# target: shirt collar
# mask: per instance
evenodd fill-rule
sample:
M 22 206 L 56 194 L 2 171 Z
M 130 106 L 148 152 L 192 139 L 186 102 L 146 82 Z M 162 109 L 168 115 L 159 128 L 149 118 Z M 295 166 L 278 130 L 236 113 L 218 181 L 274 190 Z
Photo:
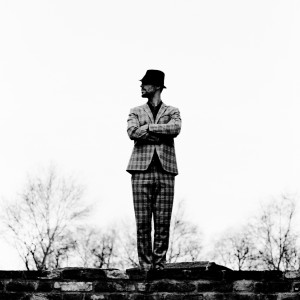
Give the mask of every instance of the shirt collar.
M 155 109 L 159 109 L 161 107 L 162 103 L 162 102 L 161 100 L 157 106 L 153 106 L 151 102 L 149 100 L 147 103 L 150 108 Z

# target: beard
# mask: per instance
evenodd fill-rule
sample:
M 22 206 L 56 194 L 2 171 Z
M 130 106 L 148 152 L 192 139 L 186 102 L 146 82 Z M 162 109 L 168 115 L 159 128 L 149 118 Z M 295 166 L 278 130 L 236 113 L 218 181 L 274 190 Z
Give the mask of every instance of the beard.
M 148 98 L 153 98 L 153 97 L 155 93 L 155 91 L 147 91 L 142 89 L 141 92 L 141 96 L 142 98 L 146 98 L 150 99 Z

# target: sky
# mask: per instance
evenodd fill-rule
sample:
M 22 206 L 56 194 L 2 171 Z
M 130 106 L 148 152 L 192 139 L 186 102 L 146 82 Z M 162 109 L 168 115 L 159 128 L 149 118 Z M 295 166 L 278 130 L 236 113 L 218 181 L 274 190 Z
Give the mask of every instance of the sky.
M 0 8 L 0 199 L 5 202 L 13 201 L 25 184 L 27 176 L 54 163 L 62 174 L 72 174 L 86 189 L 84 201 L 97 203 L 91 220 L 100 226 L 111 226 L 124 220 L 134 220 L 130 176 L 125 170 L 134 144 L 126 134 L 126 122 L 130 108 L 146 103 L 140 93 L 140 80 L 148 69 L 158 69 L 165 72 L 165 89 L 162 94 L 162 102 L 179 108 L 182 119 L 182 131 L 175 141 L 179 172 L 175 185 L 175 203 L 184 198 L 187 218 L 199 226 L 207 241 L 221 234 L 225 228 L 238 228 L 249 216 L 255 214 L 260 203 L 284 192 L 300 193 L 300 161 L 299 116 L 300 102 L 300 2 L 271 0 L 212 0 L 176 0 L 152 1 L 136 0 L 88 1 L 66 0 L 39 1 L 1 0 Z M 0 269 L 20 268 L 21 264 L 11 246 L 2 242 Z

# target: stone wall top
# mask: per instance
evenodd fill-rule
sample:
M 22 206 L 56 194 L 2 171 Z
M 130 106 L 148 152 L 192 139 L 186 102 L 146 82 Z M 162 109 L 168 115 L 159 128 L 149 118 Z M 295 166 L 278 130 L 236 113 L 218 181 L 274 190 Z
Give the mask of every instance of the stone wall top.
M 224 280 L 228 281 L 239 280 L 293 280 L 300 279 L 300 271 L 290 271 L 286 272 L 276 271 L 234 271 L 228 268 L 216 264 L 212 262 L 205 261 L 203 262 L 177 263 L 167 264 L 164 270 L 144 272 L 137 268 L 131 268 L 126 270 L 112 269 L 88 268 L 63 268 L 50 271 L 0 271 L 0 279 L 44 280 L 79 280 L 83 281 L 115 279 L 142 280 L 145 279 L 178 279 L 183 280 L 187 279 Z
M 236 271 L 208 262 L 170 264 L 162 271 L 143 272 L 136 268 L 124 270 L 110 269 L 76 268 L 67 268 L 50 271 L 0 271 L 0 300 L 96 300 L 100 299 L 109 300 L 127 299 L 136 300 L 229 300 L 300 300 L 300 272 L 260 271 Z

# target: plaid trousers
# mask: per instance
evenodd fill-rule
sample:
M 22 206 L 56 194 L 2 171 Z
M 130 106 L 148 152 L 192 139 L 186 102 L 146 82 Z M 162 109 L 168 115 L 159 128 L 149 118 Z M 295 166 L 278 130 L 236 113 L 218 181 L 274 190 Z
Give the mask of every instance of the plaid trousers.
M 132 184 L 133 198 L 137 230 L 137 247 L 140 266 L 144 269 L 151 269 L 149 268 L 161 269 L 166 261 L 166 254 L 168 249 L 169 239 L 169 233 L 174 193 L 174 188 L 175 178 L 174 174 L 164 171 L 158 161 L 155 158 L 151 163 L 147 171 L 136 171 L 132 173 Z M 152 249 L 151 228 L 152 217 L 153 215 L 154 231 L 154 236 L 153 247 Z

